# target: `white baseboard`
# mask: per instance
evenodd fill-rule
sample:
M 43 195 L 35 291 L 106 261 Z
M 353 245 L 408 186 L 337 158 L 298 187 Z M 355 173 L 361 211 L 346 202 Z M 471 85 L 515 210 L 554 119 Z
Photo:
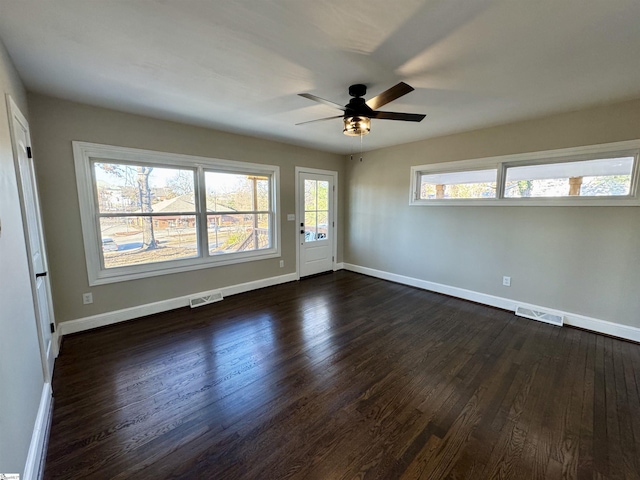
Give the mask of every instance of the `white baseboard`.
M 33 431 L 29 449 L 24 469 L 23 480 L 38 480 L 40 473 L 40 468 L 46 454 L 45 450 L 47 443 L 48 428 L 50 421 L 52 397 L 51 383 L 45 383 L 43 387 L 41 398 Z
M 567 317 L 566 324 L 587 330 L 612 336 L 640 343 L 640 328 L 625 325 L 580 315 L 578 314 L 566 314 Z
M 198 296 L 198 291 L 188 295 L 105 313 L 77 319 L 62 322 L 58 325 L 57 332 L 60 337 L 66 335 L 113 324 L 145 316 L 187 306 L 189 305 L 189 298 L 193 296 Z M 219 288 L 225 297 L 249 291 L 298 280 L 295 273 L 275 277 L 271 277 L 250 282 Z
M 508 310 L 515 311 L 515 306 L 517 302 L 507 299 L 460 288 L 437 283 L 383 271 L 346 263 L 343 266 L 347 270 L 415 287 L 464 299 Z
M 336 271 L 341 270 L 345 268 L 345 263 L 343 262 L 338 262 L 340 263 L 336 263 L 335 266 L 334 271 Z
M 510 311 L 515 311 L 517 305 L 533 308 L 551 310 L 560 315 L 564 316 L 566 324 L 592 331 L 630 340 L 640 343 L 640 328 L 624 325 L 569 312 L 562 311 L 542 306 L 528 304 L 518 301 L 442 284 L 351 264 L 341 262 L 336 264 L 336 270 L 343 269 L 423 289 L 496 307 Z M 62 322 L 58 326 L 55 340 L 57 345 L 62 336 L 124 321 L 189 305 L 189 298 L 197 293 L 189 295 L 78 319 Z M 296 273 L 283 275 L 221 288 L 224 296 L 229 296 L 257 289 L 298 280 Z
M 59 354 L 60 350 L 60 343 L 61 337 L 58 333 L 58 328 L 60 327 L 56 327 L 56 331 L 52 334 L 52 339 L 51 339 L 54 356 L 54 358 L 57 358 Z
M 520 305 L 529 308 L 550 310 L 565 317 L 565 324 L 588 330 L 629 340 L 640 343 L 640 328 L 624 325 L 573 313 L 536 305 L 529 304 L 514 300 L 424 280 L 351 264 L 345 262 L 342 267 L 347 270 L 435 292 L 515 312 L 516 306 Z

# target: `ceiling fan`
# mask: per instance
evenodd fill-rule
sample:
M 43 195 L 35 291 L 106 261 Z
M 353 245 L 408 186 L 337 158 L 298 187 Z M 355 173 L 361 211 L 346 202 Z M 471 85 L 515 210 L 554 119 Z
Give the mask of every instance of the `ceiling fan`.
M 411 92 L 414 88 L 403 82 L 401 82 L 367 101 L 363 98 L 366 94 L 367 86 L 362 84 L 357 84 L 349 86 L 349 95 L 353 98 L 344 106 L 308 93 L 298 94 L 302 97 L 342 110 L 344 114 L 336 116 L 313 120 L 296 124 L 299 125 L 338 118 L 343 118 L 344 125 L 343 134 L 350 136 L 361 136 L 370 133 L 370 119 L 374 118 L 381 119 L 420 122 L 426 115 L 422 114 L 402 113 L 379 111 L 377 109 Z

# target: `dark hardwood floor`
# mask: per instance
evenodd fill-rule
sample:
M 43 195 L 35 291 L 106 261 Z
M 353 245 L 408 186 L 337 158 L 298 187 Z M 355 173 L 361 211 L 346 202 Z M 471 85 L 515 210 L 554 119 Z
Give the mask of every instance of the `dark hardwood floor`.
M 67 337 L 55 369 L 54 388 L 55 402 L 45 475 L 46 479 L 364 479 L 429 478 L 471 479 L 640 478 L 640 346 L 576 329 L 555 327 L 514 316 L 508 312 L 348 272 L 343 271 L 226 298 L 222 302 L 192 310 L 185 308 Z

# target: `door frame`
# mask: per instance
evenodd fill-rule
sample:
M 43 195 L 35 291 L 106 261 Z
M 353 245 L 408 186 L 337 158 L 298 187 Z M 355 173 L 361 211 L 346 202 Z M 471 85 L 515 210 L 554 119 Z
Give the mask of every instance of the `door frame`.
M 296 256 L 296 280 L 300 280 L 300 224 L 302 221 L 302 212 L 300 210 L 300 174 L 304 173 L 325 175 L 333 177 L 333 184 L 334 188 L 333 195 L 333 238 L 331 243 L 332 247 L 332 270 L 336 272 L 337 260 L 337 242 L 339 222 L 338 221 L 338 194 L 339 190 L 338 185 L 338 172 L 335 171 L 295 166 L 295 213 L 296 223 L 295 234 Z
M 26 126 L 28 138 L 28 143 L 31 143 L 30 130 L 28 122 L 10 95 L 6 94 L 7 109 L 8 109 L 13 158 L 20 204 L 20 208 L 23 226 L 23 231 L 27 256 L 34 311 L 35 315 L 43 374 L 47 383 L 51 382 L 53 375 L 53 363 L 50 368 L 42 328 L 42 324 L 37 297 L 36 273 L 32 261 L 32 256 L 24 195 L 22 184 L 22 174 L 18 154 L 18 148 L 14 126 L 14 120 L 18 120 L 22 124 Z M 44 265 L 48 271 L 48 263 L 38 189 L 33 160 L 32 161 L 32 173 L 33 177 L 36 215 L 39 223 L 39 233 L 41 253 Z M 44 281 L 48 306 L 49 322 L 55 325 L 55 321 L 49 275 L 43 279 Z M 57 329 L 51 333 L 51 352 L 54 360 L 58 357 L 59 350 Z

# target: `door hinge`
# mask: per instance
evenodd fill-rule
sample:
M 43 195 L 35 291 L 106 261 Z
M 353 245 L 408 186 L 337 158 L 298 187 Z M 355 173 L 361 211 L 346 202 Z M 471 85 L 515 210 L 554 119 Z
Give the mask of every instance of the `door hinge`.
M 334 193 L 335 191 L 335 185 L 332 187 L 333 191 Z
M 51 333 L 55 333 L 55 327 L 54 323 L 50 323 L 50 327 Z
M 332 256 L 332 262 L 335 262 L 335 258 L 336 257 Z
M 27 146 L 26 149 L 27 153 L 27 157 L 31 159 L 32 157 L 33 159 L 32 154 L 31 147 Z
M 332 227 L 335 227 L 335 223 L 336 222 L 332 221 Z

